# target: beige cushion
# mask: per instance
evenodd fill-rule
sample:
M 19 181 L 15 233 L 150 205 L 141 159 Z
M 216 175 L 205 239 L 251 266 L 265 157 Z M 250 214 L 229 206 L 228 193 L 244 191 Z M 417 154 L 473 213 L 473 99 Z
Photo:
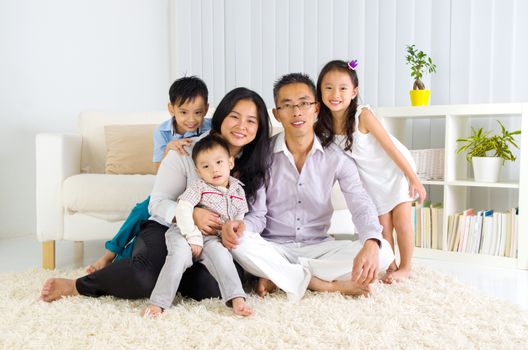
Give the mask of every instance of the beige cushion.
M 157 169 L 155 164 L 152 162 L 153 148 L 153 133 L 156 127 L 155 123 L 147 125 L 108 125 L 104 126 L 107 150 L 105 169 L 105 173 L 110 174 L 156 174 Z
M 85 213 L 98 217 L 105 218 L 110 213 L 114 213 L 119 215 L 115 219 L 124 219 L 136 203 L 144 201 L 151 192 L 155 179 L 155 175 L 116 175 L 94 174 L 81 174 L 69 177 L 64 181 L 62 189 L 62 201 L 64 207 L 69 214 L 76 212 Z
M 82 173 L 104 173 L 107 148 L 105 141 L 104 125 L 123 125 L 154 124 L 158 125 L 165 120 L 171 118 L 167 110 L 155 112 L 96 112 L 90 111 L 81 113 L 78 120 L 79 130 L 82 137 L 81 166 Z M 152 134 L 149 137 L 152 143 Z

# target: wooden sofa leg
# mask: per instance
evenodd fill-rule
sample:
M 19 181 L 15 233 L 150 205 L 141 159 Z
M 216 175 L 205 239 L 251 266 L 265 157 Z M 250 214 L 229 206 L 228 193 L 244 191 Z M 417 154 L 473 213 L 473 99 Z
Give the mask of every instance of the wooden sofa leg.
M 42 267 L 45 269 L 49 269 L 51 270 L 55 269 L 55 241 L 53 240 L 51 241 L 46 241 L 42 243 Z
M 74 249 L 73 247 L 74 252 L 73 254 L 74 260 L 74 264 L 79 267 L 83 265 L 84 251 L 84 242 L 82 241 L 74 241 Z

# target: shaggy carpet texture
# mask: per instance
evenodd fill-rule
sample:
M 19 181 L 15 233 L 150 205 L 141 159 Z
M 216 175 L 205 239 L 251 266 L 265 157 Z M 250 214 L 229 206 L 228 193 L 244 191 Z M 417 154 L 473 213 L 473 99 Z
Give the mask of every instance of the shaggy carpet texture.
M 129 301 L 106 297 L 100 298 L 72 297 L 49 303 L 37 300 L 43 281 L 52 276 L 76 277 L 82 275 L 82 270 L 68 271 L 46 271 L 38 269 L 25 272 L 0 275 L 0 348 L 5 349 L 196 349 L 499 349 L 528 348 L 528 315 L 521 308 L 510 303 L 489 298 L 449 277 L 426 268 L 417 267 L 409 280 L 391 285 L 375 284 L 375 291 L 370 298 L 352 298 L 333 293 L 309 293 L 298 303 L 287 302 L 286 295 L 280 292 L 262 299 L 252 294 L 248 300 L 255 314 L 245 319 L 235 317 L 219 300 L 194 301 L 177 299 L 174 306 L 157 319 L 144 319 L 139 316 L 140 309 L 145 306 L 146 300 Z

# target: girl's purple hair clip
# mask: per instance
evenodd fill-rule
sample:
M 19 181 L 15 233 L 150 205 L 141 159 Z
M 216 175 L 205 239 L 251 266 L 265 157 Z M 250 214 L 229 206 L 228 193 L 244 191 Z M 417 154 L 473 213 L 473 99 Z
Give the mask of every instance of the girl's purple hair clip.
M 358 61 L 356 60 L 351 60 L 348 64 L 349 69 L 354 70 L 356 69 L 358 65 Z

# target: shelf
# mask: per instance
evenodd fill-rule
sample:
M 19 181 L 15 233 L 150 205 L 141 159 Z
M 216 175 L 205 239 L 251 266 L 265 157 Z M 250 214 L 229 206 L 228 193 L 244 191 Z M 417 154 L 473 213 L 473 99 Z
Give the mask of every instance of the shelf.
M 460 263 L 471 263 L 491 266 L 495 267 L 514 268 L 518 268 L 518 259 L 516 258 L 496 256 L 481 254 L 476 254 L 457 252 L 415 247 L 414 252 L 414 257 L 418 258 L 427 259 L 441 260 Z
M 442 202 L 443 208 L 442 221 L 442 236 L 447 234 L 448 215 L 471 208 L 505 211 L 511 208 L 519 208 L 519 212 L 524 213 L 528 207 L 528 142 L 524 139 L 528 131 L 528 104 L 512 103 L 499 104 L 445 105 L 436 105 L 416 107 L 407 106 L 399 107 L 384 107 L 373 110 L 391 134 L 409 148 L 418 150 L 436 148 L 444 148 L 444 179 L 427 180 L 419 179 L 436 202 Z M 464 156 L 455 154 L 459 146 L 456 139 L 469 136 L 472 127 L 478 127 L 493 123 L 494 128 L 498 127 L 492 119 L 502 119 L 514 129 L 520 129 L 523 136 L 516 138 L 520 148 L 515 165 L 507 168 L 504 178 L 510 180 L 496 183 L 477 182 L 470 175 L 470 165 Z M 517 226 L 517 258 L 504 257 L 481 254 L 475 254 L 420 248 L 415 249 L 415 257 L 445 261 L 459 262 L 528 270 L 528 215 L 519 215 Z M 422 176 L 430 173 L 419 170 Z
M 415 107 L 410 106 L 402 107 L 383 107 L 374 109 L 376 114 L 384 118 L 425 118 L 443 118 L 448 115 L 475 117 L 478 116 L 485 116 L 496 117 L 496 115 L 517 115 L 522 113 L 523 109 L 523 104 L 506 103 L 504 104 L 487 104 L 465 105 L 435 105 Z
M 420 179 L 421 183 L 424 185 L 441 185 L 439 186 L 445 185 L 445 181 L 443 180 L 428 180 Z
M 449 186 L 453 186 L 476 187 L 499 188 L 507 188 L 518 189 L 520 185 L 516 182 L 499 182 L 495 183 L 481 182 L 477 182 L 470 180 L 458 180 L 456 181 L 450 181 L 447 183 Z

